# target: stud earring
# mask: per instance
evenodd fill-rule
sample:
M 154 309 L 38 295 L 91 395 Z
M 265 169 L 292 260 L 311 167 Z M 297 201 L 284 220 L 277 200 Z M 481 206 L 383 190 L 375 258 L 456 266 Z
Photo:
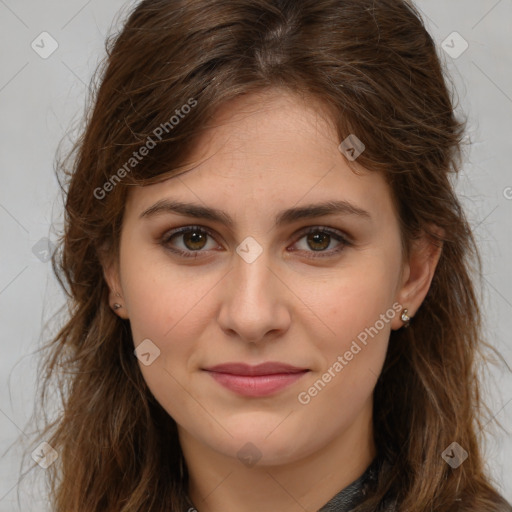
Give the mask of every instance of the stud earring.
M 122 308 L 122 305 L 118 303 L 114 303 L 112 307 L 113 307 L 114 311 L 115 310 Z
M 404 323 L 404 327 L 408 327 L 410 324 L 411 317 L 408 314 L 408 310 L 406 309 L 405 308 L 401 314 L 401 319 Z

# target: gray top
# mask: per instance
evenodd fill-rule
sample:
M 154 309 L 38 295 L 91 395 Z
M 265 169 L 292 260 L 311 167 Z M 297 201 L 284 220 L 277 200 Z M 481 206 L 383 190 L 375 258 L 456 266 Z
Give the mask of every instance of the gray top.
M 318 512 L 349 512 L 362 502 L 368 494 L 371 487 L 376 483 L 380 467 L 382 460 L 376 457 L 361 476 L 339 492 L 329 501 L 318 510 Z M 394 503 L 389 503 L 382 510 L 386 512 L 395 512 L 395 507 Z M 189 512 L 192 508 L 193 512 L 197 510 L 189 499 L 189 503 L 183 512 Z
M 340 491 L 316 512 L 350 512 L 356 507 L 362 503 L 375 487 L 378 477 L 382 465 L 389 466 L 389 462 L 377 455 L 361 476 Z M 395 499 L 390 499 L 377 506 L 378 512 L 396 512 L 397 508 Z M 496 512 L 512 512 L 512 506 L 505 500 L 496 510 Z M 199 512 L 190 501 L 187 506 L 182 512 Z
M 339 492 L 317 512 L 349 512 L 364 501 L 366 497 L 370 492 L 371 487 L 376 484 L 382 460 L 376 457 L 361 476 Z M 387 512 L 391 512 L 395 511 L 395 504 L 390 502 L 386 504 L 382 510 Z

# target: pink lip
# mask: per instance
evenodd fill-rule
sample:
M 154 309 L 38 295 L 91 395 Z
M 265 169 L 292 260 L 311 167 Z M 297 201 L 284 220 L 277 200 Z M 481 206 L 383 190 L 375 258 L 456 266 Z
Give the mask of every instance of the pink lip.
M 259 397 L 272 394 L 288 386 L 303 376 L 303 375 L 310 370 L 281 363 L 270 362 L 252 366 L 242 363 L 229 363 L 214 366 L 204 369 L 218 382 L 225 387 L 239 394 L 254 397 Z

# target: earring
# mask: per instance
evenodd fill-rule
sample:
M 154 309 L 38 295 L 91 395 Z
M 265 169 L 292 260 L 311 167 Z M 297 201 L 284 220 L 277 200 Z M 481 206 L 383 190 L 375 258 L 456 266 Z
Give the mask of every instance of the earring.
M 401 314 L 401 319 L 404 323 L 404 327 L 408 327 L 410 324 L 411 317 L 408 314 L 408 310 L 406 309 L 405 308 Z
M 118 310 L 118 309 L 122 308 L 122 305 L 118 303 L 114 303 L 112 306 L 112 307 L 114 310 Z M 120 293 L 118 292 L 115 293 L 116 297 L 121 297 Z

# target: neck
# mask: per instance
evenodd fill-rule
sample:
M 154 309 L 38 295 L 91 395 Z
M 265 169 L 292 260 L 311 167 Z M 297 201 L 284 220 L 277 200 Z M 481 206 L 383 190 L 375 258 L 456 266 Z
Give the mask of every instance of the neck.
M 371 410 L 363 414 L 346 430 L 316 451 L 298 460 L 280 465 L 256 465 L 252 467 L 246 467 L 237 459 L 223 455 L 194 439 L 179 427 L 180 439 L 189 474 L 189 496 L 199 512 L 259 512 L 263 510 L 278 510 L 284 512 L 304 512 L 304 510 L 317 510 L 321 507 L 340 491 L 362 475 L 376 455 L 376 451 L 373 436 Z

